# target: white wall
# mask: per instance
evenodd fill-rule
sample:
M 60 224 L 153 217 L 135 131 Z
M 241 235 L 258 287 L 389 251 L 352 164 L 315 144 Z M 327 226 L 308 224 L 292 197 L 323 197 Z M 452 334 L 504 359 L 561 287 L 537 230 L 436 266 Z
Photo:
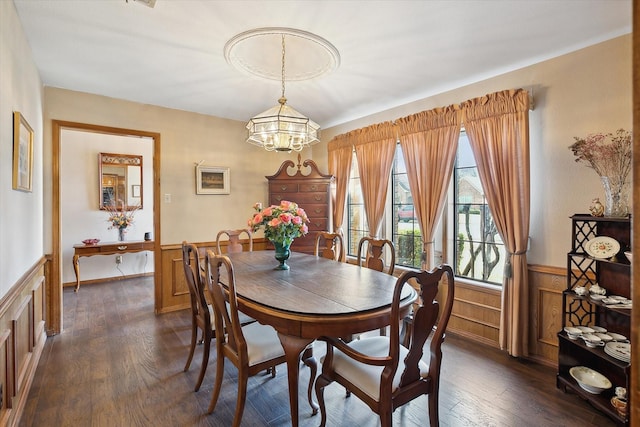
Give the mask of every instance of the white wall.
M 119 136 L 68 129 L 63 129 L 61 133 L 60 168 L 60 189 L 63 283 L 75 282 L 75 274 L 72 267 L 73 246 L 88 238 L 97 238 L 104 242 L 118 241 L 118 229 L 108 229 L 107 212 L 99 209 L 99 183 L 98 154 L 102 152 L 138 155 L 143 155 L 143 209 L 135 212 L 133 226 L 129 228 L 126 234 L 126 240 L 143 240 L 145 232 L 153 232 L 153 140 L 148 138 Z M 90 280 L 125 275 L 148 273 L 154 270 L 153 253 L 145 252 L 123 254 L 123 263 L 116 268 L 115 256 L 97 256 L 80 258 L 81 280 Z
M 490 93 L 513 88 L 526 88 L 533 93 L 534 108 L 530 113 L 531 197 L 531 218 L 530 225 L 531 247 L 528 257 L 528 263 L 561 267 L 566 266 L 566 254 L 570 249 L 570 216 L 575 213 L 587 213 L 594 196 L 604 200 L 604 192 L 598 176 L 592 169 L 575 162 L 575 158 L 568 148 L 574 141 L 573 137 L 595 132 L 612 132 L 619 128 L 632 129 L 632 50 L 631 35 L 627 35 L 512 72 L 334 127 L 323 131 L 321 144 L 313 147 L 313 159 L 326 168 L 327 161 L 326 144 L 333 136 L 376 123 L 392 120 L 425 110 L 455 104 Z
M 43 255 L 43 176 L 42 172 L 43 156 L 43 127 L 42 114 L 44 99 L 42 84 L 37 70 L 31 58 L 31 51 L 23 31 L 12 1 L 0 1 L 0 296 L 4 296 L 25 272 L 29 270 Z M 12 190 L 13 120 L 13 111 L 20 112 L 34 131 L 33 186 L 32 193 Z

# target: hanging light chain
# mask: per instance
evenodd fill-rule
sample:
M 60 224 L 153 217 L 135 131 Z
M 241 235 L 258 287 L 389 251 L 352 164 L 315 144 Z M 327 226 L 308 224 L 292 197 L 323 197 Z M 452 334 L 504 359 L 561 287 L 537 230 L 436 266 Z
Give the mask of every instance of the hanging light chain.
M 281 70 L 282 80 L 282 94 L 281 98 L 286 102 L 285 93 L 285 35 L 286 34 L 282 33 L 282 66 Z

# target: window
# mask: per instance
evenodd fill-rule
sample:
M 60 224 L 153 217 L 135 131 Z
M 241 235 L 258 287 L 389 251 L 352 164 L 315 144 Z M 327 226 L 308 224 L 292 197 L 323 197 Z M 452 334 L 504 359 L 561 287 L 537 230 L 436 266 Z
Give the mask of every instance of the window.
M 453 210 L 448 216 L 453 219 L 453 226 L 449 236 L 443 236 L 453 243 L 447 262 L 453 266 L 456 273 L 459 277 L 500 285 L 502 281 L 503 271 L 506 253 L 486 201 L 471 148 L 466 134 L 461 132 L 452 183 L 453 200 L 448 207 Z M 408 178 L 400 144 L 397 144 L 391 179 L 391 189 L 387 212 L 391 219 L 383 229 L 392 231 L 383 237 L 393 240 L 396 250 L 396 263 L 400 266 L 421 268 L 422 242 L 419 225 L 416 218 L 413 200 L 409 187 Z M 354 257 L 357 253 L 357 246 L 360 238 L 368 234 L 356 157 L 354 152 L 347 201 L 347 254 Z
M 358 165 L 356 156 L 354 151 L 352 162 L 347 201 L 347 209 L 348 213 L 347 222 L 347 233 L 346 237 L 347 255 L 353 256 L 357 255 L 358 244 L 361 238 L 368 235 L 368 227 L 365 213 L 360 181 Z
M 505 256 L 504 245 L 498 233 L 493 219 L 488 207 L 480 181 L 476 164 L 466 133 L 461 132 L 459 142 L 456 163 L 454 169 L 454 199 L 453 203 L 454 243 L 453 254 L 455 262 L 455 271 L 457 276 L 501 285 L 502 280 Z
M 391 177 L 392 187 L 392 210 L 393 214 L 392 229 L 392 240 L 396 249 L 396 264 L 404 266 L 419 268 L 421 267 L 422 245 L 421 235 L 415 212 L 413 201 L 410 190 L 401 144 L 397 144 Z

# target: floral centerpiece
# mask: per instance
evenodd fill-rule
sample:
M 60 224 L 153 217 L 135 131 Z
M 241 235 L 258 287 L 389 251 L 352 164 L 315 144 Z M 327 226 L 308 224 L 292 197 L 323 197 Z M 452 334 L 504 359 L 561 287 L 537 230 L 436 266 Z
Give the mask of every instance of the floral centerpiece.
M 308 228 L 307 224 L 309 220 L 305 211 L 294 202 L 284 200 L 278 205 L 273 205 L 263 209 L 261 203 L 257 203 L 253 206 L 256 212 L 248 221 L 248 225 L 254 232 L 263 226 L 265 237 L 273 243 L 276 250 L 276 258 L 281 262 L 277 269 L 288 269 L 286 262 L 290 254 L 289 247 L 295 238 L 303 236 L 308 233 Z
M 583 163 L 592 168 L 601 178 L 605 191 L 606 200 L 605 205 L 605 216 L 617 216 L 622 217 L 627 216 L 628 212 L 629 175 L 632 169 L 632 157 L 631 132 L 619 129 L 614 133 L 599 133 L 589 134 L 584 138 L 574 137 L 575 142 L 569 147 L 576 157 L 576 162 Z
M 140 207 L 136 207 L 127 209 L 123 208 L 118 208 L 114 206 L 104 206 L 108 213 L 108 218 L 107 220 L 110 224 L 108 229 L 117 229 L 118 233 L 119 241 L 124 241 L 124 235 L 127 231 L 127 228 L 133 225 L 134 221 L 134 214 Z

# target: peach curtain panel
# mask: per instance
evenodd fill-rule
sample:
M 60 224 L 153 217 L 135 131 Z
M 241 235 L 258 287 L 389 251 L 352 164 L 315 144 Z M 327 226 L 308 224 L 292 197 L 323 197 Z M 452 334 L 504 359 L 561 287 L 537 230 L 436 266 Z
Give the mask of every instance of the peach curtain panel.
M 422 112 L 397 120 L 400 142 L 406 166 L 408 179 L 423 242 L 423 269 L 429 270 L 434 267 L 433 238 L 436 226 L 443 209 L 454 165 L 460 131 L 461 117 L 461 111 L 457 105 Z
M 483 186 L 489 207 L 508 253 L 505 262 L 505 271 L 502 295 L 502 304 L 499 340 L 501 347 L 513 356 L 528 356 L 528 290 L 527 259 L 526 255 L 529 231 L 530 211 L 530 181 L 529 126 L 528 118 L 529 102 L 528 92 L 521 89 L 498 92 L 461 103 L 464 125 L 477 163 L 479 176 Z
M 381 227 L 382 219 L 384 213 L 388 182 L 390 175 L 397 141 L 396 128 L 391 122 L 385 122 L 351 132 L 354 137 L 354 143 L 360 176 L 363 199 L 370 236 L 377 237 Z
M 334 232 L 342 232 L 342 225 L 344 214 L 344 210 L 348 188 L 353 155 L 353 144 L 351 141 L 352 135 L 349 133 L 343 135 L 339 135 L 332 139 L 328 144 L 328 153 L 329 173 L 335 177 L 335 192 L 333 195 L 333 216 Z

